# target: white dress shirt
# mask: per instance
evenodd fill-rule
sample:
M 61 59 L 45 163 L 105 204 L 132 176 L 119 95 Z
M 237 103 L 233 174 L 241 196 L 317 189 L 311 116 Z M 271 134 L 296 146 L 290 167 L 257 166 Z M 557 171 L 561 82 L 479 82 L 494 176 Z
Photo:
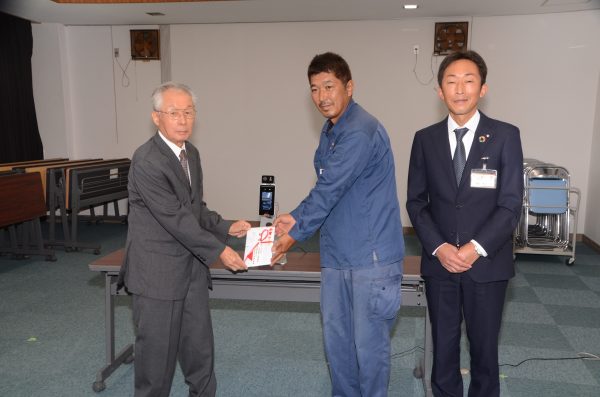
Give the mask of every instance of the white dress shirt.
M 448 116 L 448 136 L 450 145 L 451 155 L 452 159 L 454 157 L 454 153 L 457 145 L 456 133 L 453 131 L 456 129 L 465 127 L 469 129 L 463 137 L 462 141 L 465 148 L 465 159 L 467 159 L 473 142 L 475 132 L 480 120 L 480 114 L 478 109 L 473 116 L 462 126 L 457 123 L 451 116 Z M 483 247 L 475 240 L 470 240 L 475 246 L 477 253 L 482 256 L 486 257 L 487 253 Z M 434 250 L 433 255 L 436 255 L 437 250 L 441 247 L 441 245 Z
M 181 148 L 176 145 L 165 137 L 159 129 L 158 131 L 159 135 L 167 145 L 173 152 L 176 155 L 177 159 L 180 159 L 180 155 L 181 151 L 185 150 L 185 141 L 183 144 Z M 187 171 L 188 175 L 187 176 L 190 183 L 191 185 L 191 175 L 189 175 L 190 171 L 188 165 L 188 169 Z M 187 151 L 186 154 L 187 156 Z M 189 160 L 188 163 L 189 165 Z

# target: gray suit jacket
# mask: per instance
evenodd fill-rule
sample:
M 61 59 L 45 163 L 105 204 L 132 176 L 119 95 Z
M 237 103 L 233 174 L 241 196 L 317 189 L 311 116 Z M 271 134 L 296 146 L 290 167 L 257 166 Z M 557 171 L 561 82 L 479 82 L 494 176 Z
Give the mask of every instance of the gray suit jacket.
M 225 247 L 225 242 L 231 221 L 226 221 L 217 213 L 208 209 L 203 199 L 202 172 L 198 150 L 187 141 L 186 148 L 192 183 L 190 185 L 177 157 L 157 133 L 147 142 L 137 149 L 133 156 L 130 169 L 128 186 L 129 198 L 128 233 L 125 250 L 125 258 L 121 271 L 120 280 L 126 287 L 128 292 L 157 299 L 174 300 L 182 299 L 186 295 L 190 282 L 192 266 L 208 266 L 216 260 Z

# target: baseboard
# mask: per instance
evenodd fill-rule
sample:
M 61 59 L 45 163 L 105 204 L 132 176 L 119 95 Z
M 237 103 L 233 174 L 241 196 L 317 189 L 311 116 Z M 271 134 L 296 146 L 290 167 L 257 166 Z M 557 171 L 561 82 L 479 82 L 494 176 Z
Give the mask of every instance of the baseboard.
M 416 231 L 415 231 L 414 227 L 410 226 L 412 227 L 403 227 L 403 235 L 416 235 Z M 253 227 L 257 227 L 259 226 L 259 222 L 257 221 L 249 221 L 249 222 Z
M 588 237 L 584 234 L 578 233 L 576 236 L 576 241 L 578 242 L 582 242 L 590 247 L 596 251 L 596 252 L 600 253 L 600 244 L 594 241 Z M 416 233 L 414 227 L 403 227 L 403 234 L 406 235 L 415 235 Z
M 93 222 L 116 223 L 124 223 L 128 220 L 126 215 L 114 216 L 116 215 L 98 215 L 94 216 L 88 215 L 78 215 L 77 218 L 78 222 Z M 60 216 L 55 217 L 55 224 L 61 224 L 62 220 Z M 40 218 L 41 221 L 49 222 L 49 216 L 47 215 Z M 72 218 L 69 215 L 69 222 Z
M 584 235 L 582 235 L 582 242 L 593 249 L 597 252 L 600 253 L 600 244 L 599 244 L 588 237 Z
M 585 235 L 580 233 L 578 233 L 576 237 L 576 242 L 582 242 L 589 246 L 597 252 L 600 253 L 600 244 L 594 241 Z M 416 231 L 415 231 L 414 227 L 410 226 L 403 226 L 403 235 L 416 235 Z M 250 221 L 253 226 L 258 226 L 258 222 Z

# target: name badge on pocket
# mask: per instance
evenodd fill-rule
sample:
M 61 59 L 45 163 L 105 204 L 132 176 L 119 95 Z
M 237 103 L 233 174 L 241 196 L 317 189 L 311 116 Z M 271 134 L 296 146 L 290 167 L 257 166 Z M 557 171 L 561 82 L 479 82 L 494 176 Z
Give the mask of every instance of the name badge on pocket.
M 497 185 L 497 170 L 491 169 L 487 169 L 487 161 L 489 157 L 482 157 L 483 164 L 483 168 L 479 169 L 471 169 L 471 188 L 477 188 L 496 189 Z

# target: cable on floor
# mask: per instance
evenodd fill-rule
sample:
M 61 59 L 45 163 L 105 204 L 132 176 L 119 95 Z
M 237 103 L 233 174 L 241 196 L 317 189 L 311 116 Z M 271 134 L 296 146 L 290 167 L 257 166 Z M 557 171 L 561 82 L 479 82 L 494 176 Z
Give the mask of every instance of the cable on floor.
M 531 361 L 553 361 L 576 360 L 585 360 L 600 361 L 600 357 L 598 355 L 586 352 L 579 352 L 576 357 L 563 357 L 551 358 L 547 357 L 535 358 L 527 358 L 516 364 L 504 363 L 506 364 L 499 364 L 500 367 L 504 366 L 517 367 L 526 362 Z
M 413 353 L 416 351 L 424 351 L 424 348 L 420 346 L 416 346 L 407 350 L 400 352 L 392 354 L 391 357 L 392 359 L 397 358 L 399 358 L 411 353 Z

